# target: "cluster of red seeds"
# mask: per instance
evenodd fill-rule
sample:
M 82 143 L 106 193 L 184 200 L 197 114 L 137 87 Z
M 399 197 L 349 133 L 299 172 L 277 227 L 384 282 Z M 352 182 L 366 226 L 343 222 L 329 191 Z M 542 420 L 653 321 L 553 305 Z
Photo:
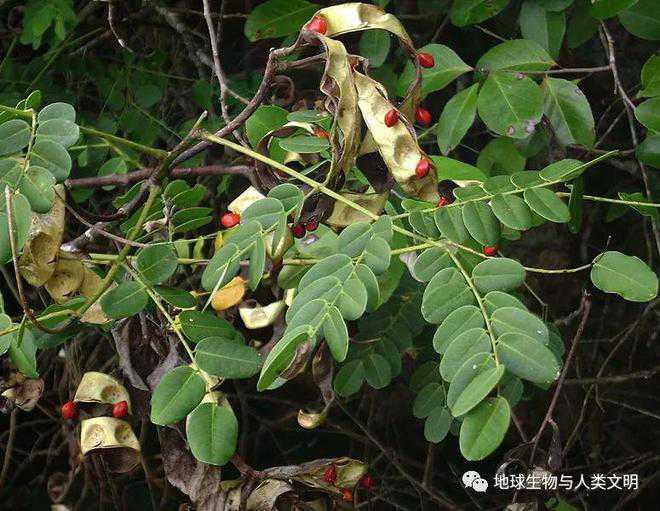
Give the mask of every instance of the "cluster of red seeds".
M 312 232 L 317 229 L 319 224 L 315 219 L 306 223 L 302 223 L 294 224 L 291 229 L 292 229 L 292 233 L 294 237 L 299 239 L 305 236 L 307 232 Z
M 72 400 L 63 404 L 61 408 L 61 415 L 63 419 L 68 420 L 75 420 L 78 416 L 78 403 Z M 128 413 L 128 405 L 126 401 L 119 401 L 121 402 L 114 403 L 112 413 L 113 417 L 120 419 L 125 418 Z
M 335 465 L 331 465 L 325 469 L 323 477 L 325 483 L 329 485 L 335 485 L 337 478 L 337 471 Z M 374 480 L 370 474 L 365 474 L 359 481 L 361 487 L 367 490 L 371 490 L 374 485 Z M 353 502 L 353 492 L 348 488 L 342 488 L 340 489 L 343 499 L 348 502 Z

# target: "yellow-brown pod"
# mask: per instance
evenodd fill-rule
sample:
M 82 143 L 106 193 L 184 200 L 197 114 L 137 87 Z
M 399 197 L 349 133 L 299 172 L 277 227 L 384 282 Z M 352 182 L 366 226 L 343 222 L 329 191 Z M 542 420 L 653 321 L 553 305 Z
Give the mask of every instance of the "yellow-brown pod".
M 129 423 L 120 419 L 109 417 L 96 417 L 83 420 L 81 424 L 81 434 L 80 439 L 81 453 L 85 455 L 91 452 L 97 452 L 102 455 L 107 467 L 111 472 L 120 473 L 128 472 L 135 468 L 140 462 L 140 445 Z
M 352 70 L 353 62 L 342 43 L 325 36 L 318 36 L 326 51 L 326 63 L 324 73 L 321 79 L 320 90 L 327 96 L 326 109 L 334 115 L 333 125 L 331 131 L 331 141 L 333 152 L 333 161 L 327 179 L 331 185 L 339 174 L 344 175 L 349 171 L 354 164 L 360 144 L 360 123 L 361 119 Z
M 79 384 L 74 397 L 74 401 L 78 402 L 89 403 L 114 404 L 125 400 L 128 406 L 129 414 L 131 411 L 131 402 L 130 397 L 125 387 L 116 379 L 104 373 L 98 372 L 86 372 L 83 376 Z
M 216 311 L 222 311 L 240 303 L 246 291 L 246 281 L 240 277 L 236 276 L 224 286 L 216 291 L 213 295 L 211 303 L 212 308 Z
M 84 277 L 84 267 L 81 261 L 68 253 L 60 251 L 58 257 L 53 274 L 45 283 L 45 287 L 55 302 L 62 303 L 71 298 L 79 289 L 82 284 Z
M 49 212 L 42 214 L 33 214 L 28 235 L 18 262 L 21 275 L 30 285 L 37 287 L 42 286 L 51 277 L 55 270 L 57 258 L 63 236 L 65 221 L 65 206 L 59 195 L 63 193 L 63 188 L 60 184 L 55 187 L 58 192 L 55 197 L 53 206 Z
M 327 221 L 328 224 L 334 227 L 345 227 L 357 222 L 371 222 L 373 218 L 340 201 L 336 201 L 331 214 Z M 379 214 L 383 209 L 387 200 L 388 192 L 378 194 L 376 193 L 366 194 L 346 192 L 341 195 L 352 202 L 361 206 L 374 214 Z
M 355 71 L 355 80 L 359 99 L 358 103 L 364 119 L 382 158 L 395 179 L 409 195 L 431 202 L 436 202 L 439 198 L 437 190 L 437 174 L 433 170 L 421 179 L 416 176 L 416 166 L 422 158 L 428 158 L 418 145 L 413 128 L 405 117 L 401 116 L 396 124 L 390 127 L 385 125 L 384 119 L 388 111 L 394 108 L 387 98 L 387 92 L 380 83 L 361 73 Z

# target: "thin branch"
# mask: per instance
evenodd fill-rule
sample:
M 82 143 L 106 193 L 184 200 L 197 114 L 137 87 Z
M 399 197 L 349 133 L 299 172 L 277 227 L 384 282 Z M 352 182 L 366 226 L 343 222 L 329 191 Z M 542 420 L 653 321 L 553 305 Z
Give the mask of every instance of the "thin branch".
M 214 133 L 216 137 L 223 138 L 232 133 L 237 129 L 241 127 L 267 97 L 272 81 L 277 71 L 287 68 L 286 63 L 279 63 L 280 59 L 290 55 L 298 49 L 301 44 L 300 39 L 292 45 L 288 47 L 272 50 L 269 55 L 265 70 L 263 79 L 255 95 L 241 112 L 229 123 Z M 173 163 L 175 165 L 187 160 L 209 147 L 213 143 L 207 140 L 203 140 L 191 148 L 183 152 Z
M 64 183 L 69 189 L 86 188 L 95 188 L 105 186 L 120 186 L 129 185 L 147 178 L 154 169 L 152 168 L 146 168 L 124 174 L 110 174 L 103 176 L 73 179 L 69 179 Z M 176 179 L 191 177 L 208 176 L 233 175 L 240 175 L 249 179 L 253 170 L 253 166 L 243 165 L 210 165 L 199 167 L 184 167 L 174 168 L 169 171 L 169 177 Z
M 604 37 L 603 45 L 608 55 L 609 66 L 612 72 L 616 90 L 622 98 L 625 108 L 634 149 L 638 147 L 638 140 L 637 131 L 635 125 L 635 118 L 634 114 L 635 106 L 627 94 L 620 80 L 617 67 L 614 46 L 614 41 L 604 21 L 600 21 L 601 35 L 601 41 Z M 641 173 L 647 198 L 650 203 L 654 201 L 650 182 L 645 165 L 641 162 L 637 160 Z M 651 217 L 651 224 L 658 253 L 660 253 L 660 230 L 657 222 L 655 218 Z
M 18 408 L 14 408 L 11 413 L 10 416 L 9 435 L 5 452 L 3 462 L 2 470 L 0 474 L 0 490 L 3 488 L 9 468 L 13 450 L 16 432 L 16 427 Z
M 621 375 L 616 375 L 601 377 L 588 377 L 571 379 L 567 379 L 563 384 L 567 385 L 606 384 L 621 384 L 640 379 L 649 379 L 651 378 L 660 372 L 660 364 L 650 369 L 644 370 Z
M 564 363 L 563 368 L 556 385 L 554 393 L 546 414 L 535 436 L 530 458 L 530 463 L 534 463 L 534 457 L 542 434 L 546 426 L 551 419 L 569 369 L 577 351 L 577 347 L 582 336 L 590 314 L 591 306 L 591 295 L 585 292 L 582 298 L 581 308 L 583 312 L 581 321 L 573 338 L 571 347 Z

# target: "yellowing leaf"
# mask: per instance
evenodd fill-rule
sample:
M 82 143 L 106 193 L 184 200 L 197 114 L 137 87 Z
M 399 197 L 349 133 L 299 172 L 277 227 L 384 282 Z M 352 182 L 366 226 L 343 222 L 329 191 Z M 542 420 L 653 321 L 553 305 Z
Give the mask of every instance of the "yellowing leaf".
M 214 293 L 211 304 L 213 309 L 217 311 L 221 311 L 229 308 L 239 303 L 242 299 L 246 290 L 246 281 L 240 277 L 235 277 L 223 287 Z

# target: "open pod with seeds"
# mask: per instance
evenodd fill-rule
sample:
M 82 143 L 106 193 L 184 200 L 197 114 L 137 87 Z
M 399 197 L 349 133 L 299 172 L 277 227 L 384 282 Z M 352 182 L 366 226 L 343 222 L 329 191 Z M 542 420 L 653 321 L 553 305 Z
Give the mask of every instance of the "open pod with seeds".
M 86 419 L 81 422 L 80 445 L 82 454 L 95 453 L 102 455 L 109 470 L 115 473 L 126 473 L 135 468 L 140 463 L 140 445 L 129 423 L 120 419 L 109 417 L 97 417 Z
M 58 254 L 63 237 L 65 221 L 65 205 L 59 195 L 63 193 L 62 184 L 55 187 L 58 192 L 55 197 L 52 209 L 47 213 L 40 214 L 34 213 L 31 222 L 30 229 L 19 260 L 19 270 L 22 277 L 32 286 L 39 287 L 45 284 L 55 272 Z
M 257 329 L 266 327 L 272 325 L 280 316 L 287 306 L 283 300 L 277 301 L 265 306 L 261 306 L 256 302 L 252 300 L 247 300 L 239 308 L 239 313 L 247 329 Z
M 104 373 L 96 372 L 86 372 L 83 376 L 78 386 L 73 400 L 77 402 L 87 403 L 114 404 L 125 400 L 128 406 L 129 414 L 131 411 L 131 402 L 130 397 L 125 387 L 118 381 L 114 378 Z

